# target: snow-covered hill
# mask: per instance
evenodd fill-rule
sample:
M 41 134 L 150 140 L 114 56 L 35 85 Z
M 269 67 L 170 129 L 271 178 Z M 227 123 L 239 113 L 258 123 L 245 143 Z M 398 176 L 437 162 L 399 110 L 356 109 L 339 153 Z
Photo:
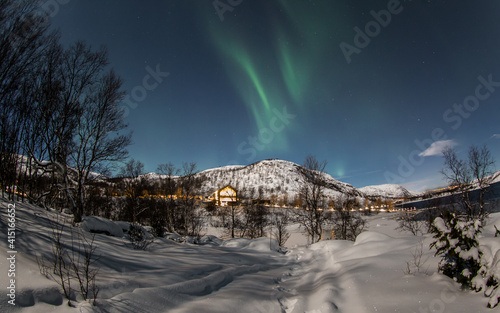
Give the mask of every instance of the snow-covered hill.
M 384 184 L 382 185 L 368 186 L 357 189 L 367 198 L 387 198 L 396 199 L 412 197 L 417 195 L 417 193 L 411 192 L 399 185 L 391 184 Z
M 500 182 L 500 171 L 498 171 L 492 175 L 493 178 L 491 183 L 493 183 Z
M 286 195 L 289 199 L 294 199 L 299 192 L 302 184 L 301 166 L 292 162 L 276 159 L 260 161 L 246 166 L 229 166 L 206 170 L 196 174 L 203 180 L 202 191 L 208 193 L 225 186 L 230 185 L 246 196 L 252 198 L 259 197 L 263 199 L 269 199 L 274 195 L 278 197 L 282 197 Z M 327 174 L 323 174 L 327 184 L 325 191 L 326 196 L 333 198 L 343 195 L 358 197 L 362 195 L 351 185 L 337 180 Z
M 245 166 L 237 165 L 225 166 L 217 168 L 204 170 L 195 175 L 202 180 L 201 193 L 205 195 L 209 195 L 216 190 L 229 185 L 238 190 L 243 197 L 251 198 L 270 199 L 274 196 L 278 199 L 283 199 L 286 197 L 289 201 L 293 201 L 298 195 L 300 190 L 303 185 L 301 171 L 303 168 L 298 164 L 288 161 L 277 159 L 264 160 Z M 395 199 L 412 196 L 415 194 L 398 185 L 390 185 L 370 186 L 358 189 L 347 183 L 339 181 L 334 178 L 330 175 L 325 173 L 324 177 L 327 184 L 325 190 L 325 194 L 328 198 L 336 199 L 342 196 L 345 197 Z M 149 180 L 155 180 L 160 179 L 162 175 L 150 173 L 142 176 Z

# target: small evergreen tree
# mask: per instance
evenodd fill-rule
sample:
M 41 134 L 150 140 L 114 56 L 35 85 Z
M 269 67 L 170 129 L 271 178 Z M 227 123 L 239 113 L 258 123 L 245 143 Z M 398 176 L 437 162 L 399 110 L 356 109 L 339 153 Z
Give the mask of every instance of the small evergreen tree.
M 472 279 L 478 275 L 481 268 L 481 259 L 482 253 L 479 248 L 477 237 L 482 227 L 480 219 L 472 220 L 468 220 L 453 213 L 449 212 L 445 212 L 442 217 L 436 218 L 434 222 L 431 230 L 434 235 L 435 241 L 431 243 L 431 247 L 437 248 L 435 255 L 441 256 L 442 258 L 439 264 L 439 271 L 461 284 L 463 288 L 473 288 Z
M 474 278 L 472 282 L 473 287 L 475 291 L 484 293 L 484 296 L 490 298 L 487 307 L 492 308 L 496 307 L 500 302 L 500 251 L 493 249 L 491 250 L 487 248 L 483 251 L 482 262 L 482 267 L 479 271 L 479 275 Z
M 145 231 L 140 225 L 131 223 L 129 227 L 128 234 L 129 239 L 132 244 L 133 248 L 139 250 L 147 250 L 147 249 L 151 243 L 152 244 L 154 240 L 150 235 L 145 232 Z

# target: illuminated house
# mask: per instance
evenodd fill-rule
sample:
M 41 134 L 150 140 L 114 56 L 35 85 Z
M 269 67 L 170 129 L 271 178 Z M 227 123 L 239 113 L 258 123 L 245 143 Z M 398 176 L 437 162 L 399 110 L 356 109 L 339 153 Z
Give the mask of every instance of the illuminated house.
M 219 206 L 228 206 L 234 204 L 236 204 L 238 200 L 237 196 L 237 192 L 235 189 L 228 185 L 214 192 L 212 196 L 210 198 L 214 200 L 216 205 Z

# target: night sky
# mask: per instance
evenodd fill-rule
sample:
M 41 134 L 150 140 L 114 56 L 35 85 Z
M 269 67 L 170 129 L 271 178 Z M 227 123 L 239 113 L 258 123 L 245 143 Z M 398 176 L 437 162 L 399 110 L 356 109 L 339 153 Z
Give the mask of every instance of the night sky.
M 130 156 L 144 163 L 147 171 L 154 171 L 159 163 L 172 162 L 179 166 L 185 161 L 196 162 L 199 170 L 232 164 L 249 164 L 266 158 L 279 158 L 301 164 L 308 153 L 328 162 L 327 172 L 336 178 L 359 187 L 376 184 L 397 183 L 417 192 L 444 184 L 439 172 L 443 164 L 441 149 L 450 144 L 463 156 L 470 145 L 487 145 L 500 166 L 500 1 L 347 1 L 224 0 L 212 1 L 50 0 L 45 7 L 52 15 L 52 25 L 60 29 L 64 45 L 82 39 L 97 49 L 102 45 L 108 47 L 110 64 L 125 81 L 125 118 L 134 133 Z

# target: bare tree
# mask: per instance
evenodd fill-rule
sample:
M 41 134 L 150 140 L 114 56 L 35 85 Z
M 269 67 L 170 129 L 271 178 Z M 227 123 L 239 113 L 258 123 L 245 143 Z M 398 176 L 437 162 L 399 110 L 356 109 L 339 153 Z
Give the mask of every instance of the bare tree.
M 132 158 L 121 168 L 119 175 L 122 179 L 123 188 L 126 199 L 126 204 L 124 210 L 122 213 L 122 218 L 131 221 L 134 225 L 137 221 L 138 216 L 141 212 L 141 207 L 139 199 L 142 191 L 142 178 L 140 177 L 144 172 L 144 164 L 141 162 Z
M 85 186 L 93 177 L 91 172 L 107 173 L 111 162 L 115 162 L 122 161 L 127 155 L 126 147 L 131 144 L 131 134 L 121 135 L 119 134 L 126 126 L 123 121 L 121 111 L 118 106 L 123 96 L 123 92 L 119 91 L 123 82 L 112 71 L 103 76 L 101 80 L 95 89 L 95 94 L 89 99 L 89 103 L 85 106 L 77 127 L 77 132 L 74 140 L 75 144 L 74 153 L 71 154 L 71 162 L 76 170 L 76 193 L 77 205 L 74 218 L 75 223 L 80 221 L 84 212 L 85 196 Z
M 265 228 L 268 224 L 268 209 L 263 205 L 259 203 L 243 206 L 242 214 L 241 233 L 242 237 L 254 238 L 263 237 L 265 236 Z
M 475 146 L 469 147 L 468 160 L 459 159 L 455 150 L 448 148 L 443 151 L 444 161 L 444 167 L 441 172 L 453 189 L 459 192 L 460 197 L 464 212 L 468 219 L 473 219 L 477 218 L 484 219 L 488 213 L 485 210 L 484 196 L 488 189 L 490 184 L 495 177 L 493 175 L 494 161 L 489 150 L 486 146 L 479 148 Z M 479 200 L 472 199 L 472 191 L 476 189 L 479 194 Z
M 56 36 L 47 34 L 48 24 L 44 22 L 45 15 L 38 10 L 38 2 L 33 0 L 28 1 L 2 0 L 0 4 L 0 186 L 13 186 L 18 181 L 16 174 L 20 159 L 18 155 L 22 152 L 22 146 L 29 107 L 28 94 L 32 94 L 29 84 L 35 80 L 35 69 L 39 64 L 47 44 Z M 2 187 L 2 196 L 5 191 Z M 10 197 L 15 196 L 11 192 Z
M 49 33 L 48 13 L 39 9 L 40 2 L 33 0 L 5 0 L 0 2 L 0 185 L 19 187 L 35 201 L 45 204 L 48 198 L 57 198 L 71 208 L 75 222 L 80 222 L 84 211 L 85 186 L 89 179 L 91 171 L 104 171 L 110 162 L 121 161 L 126 155 L 125 147 L 130 143 L 130 135 L 117 134 L 125 128 L 118 105 L 123 95 L 120 90 L 122 82 L 113 72 L 102 74 L 108 63 L 106 49 L 95 51 L 81 41 L 64 49 L 60 43 L 58 32 Z M 41 176 L 45 179 L 50 177 L 49 189 L 35 193 L 34 182 Z
M 405 212 L 400 213 L 398 217 L 399 219 L 399 224 L 398 229 L 405 231 L 409 231 L 414 235 L 416 236 L 423 233 L 422 228 L 423 228 L 424 220 L 419 219 L 419 218 L 415 212 L 412 212 L 408 210 L 403 211 Z
M 236 236 L 236 232 L 240 227 L 241 229 L 241 221 L 239 215 L 239 214 L 242 208 L 233 202 L 229 202 L 228 207 L 223 207 L 220 209 L 222 218 L 223 218 L 223 224 L 229 234 L 230 234 L 231 238 L 235 238 Z M 229 219 L 225 218 L 229 216 Z
M 95 241 L 95 234 L 85 235 L 83 230 L 80 227 L 77 231 L 77 240 L 72 230 L 71 235 L 71 253 L 69 253 L 69 259 L 73 273 L 73 277 L 77 280 L 80 292 L 84 300 L 90 299 L 91 294 L 93 297 L 93 303 L 95 306 L 99 290 L 98 286 L 96 284 L 96 280 L 99 269 L 95 264 L 99 258 L 96 254 L 97 247 Z
M 424 240 L 425 239 L 421 238 L 413 251 L 411 252 L 412 258 L 410 261 L 406 261 L 406 267 L 407 268 L 402 271 L 407 275 L 411 275 L 416 273 L 420 273 L 421 271 L 426 274 L 427 274 L 428 266 L 424 271 L 424 268 L 423 268 L 425 264 L 429 258 L 428 257 L 424 257 L 424 250 L 423 246 Z
M 336 239 L 345 240 L 355 240 L 358 235 L 363 231 L 366 222 L 360 215 L 353 211 L 359 207 L 359 203 L 355 197 L 344 196 L 337 199 L 335 203 L 335 214 L 332 215 L 332 221 Z
M 290 222 L 290 218 L 289 213 L 287 208 L 278 212 L 275 212 L 272 214 L 270 224 L 272 228 L 272 233 L 274 237 L 278 242 L 279 246 L 284 246 L 286 242 L 289 238 L 290 234 L 287 228 Z
M 69 253 L 63 238 L 65 227 L 64 217 L 60 218 L 58 215 L 56 221 L 51 221 L 52 233 L 52 265 L 49 272 L 49 277 L 60 285 L 66 298 L 69 302 L 68 303 L 71 307 L 71 296 L 72 290 L 71 283 L 72 269 L 70 260 L 68 258 Z
M 95 51 L 80 41 L 64 50 L 55 39 L 44 53 L 36 72 L 36 78 L 33 83 L 35 94 L 32 100 L 32 125 L 39 125 L 27 129 L 34 132 L 33 140 L 42 142 L 38 145 L 27 145 L 28 155 L 46 173 L 52 177 L 52 188 L 63 192 L 73 213 L 75 223 L 80 222 L 84 213 L 85 195 L 85 186 L 88 182 L 92 171 L 104 172 L 110 163 L 123 160 L 126 155 L 126 148 L 130 143 L 130 134 L 122 135 L 118 134 L 126 127 L 121 118 L 121 113 L 118 105 L 123 95 L 120 90 L 122 82 L 113 72 L 103 74 L 103 70 L 108 63 L 106 49 Z M 42 197 L 49 195 L 45 193 Z
M 196 206 L 196 198 L 201 182 L 197 175 L 196 163 L 192 162 L 190 163 L 184 163 L 182 167 L 182 177 L 180 178 L 181 198 L 182 219 L 183 221 L 182 230 L 185 235 L 194 236 L 199 236 L 203 227 L 202 210 Z
M 324 171 L 327 164 L 326 161 L 319 162 L 314 156 L 308 155 L 305 160 L 303 166 L 298 168 L 302 179 L 302 186 L 300 192 L 300 196 L 302 204 L 302 209 L 294 211 L 294 215 L 297 221 L 303 226 L 311 240 L 312 243 L 319 241 L 321 238 L 324 224 L 326 220 L 326 217 L 324 209 L 325 203 L 324 189 L 326 185 L 325 175 Z
M 174 196 L 176 192 L 178 185 L 176 177 L 179 173 L 179 169 L 178 169 L 171 163 L 167 163 L 163 164 L 160 164 L 157 169 L 158 173 L 163 176 L 160 180 L 160 192 L 166 198 L 159 200 L 165 204 L 165 208 L 164 212 L 158 212 L 158 214 L 161 218 L 165 218 L 165 225 L 168 231 L 173 233 L 177 233 L 177 224 L 176 222 L 178 214 L 178 208 Z
M 484 196 L 493 180 L 496 178 L 493 174 L 494 174 L 494 169 L 495 163 L 490 151 L 486 145 L 480 148 L 475 146 L 471 146 L 469 150 L 468 160 L 469 166 L 474 182 L 477 186 L 479 190 L 479 208 L 480 214 L 484 214 L 485 210 L 485 205 Z
M 39 268 L 41 274 L 57 283 L 61 286 L 65 298 L 68 299 L 68 305 L 72 306 L 71 300 L 72 294 L 75 288 L 72 282 L 76 279 L 81 296 L 86 300 L 92 295 L 94 306 L 99 292 L 99 288 L 96 284 L 97 275 L 99 271 L 99 267 L 96 263 L 100 257 L 96 254 L 97 246 L 95 240 L 95 234 L 90 235 L 85 235 L 81 227 L 76 230 L 72 227 L 67 225 L 66 219 L 60 215 L 56 215 L 55 219 L 49 218 L 50 225 L 52 229 L 51 240 L 51 254 L 49 258 L 37 255 L 37 261 Z M 69 241 L 67 238 L 67 233 L 69 233 Z

